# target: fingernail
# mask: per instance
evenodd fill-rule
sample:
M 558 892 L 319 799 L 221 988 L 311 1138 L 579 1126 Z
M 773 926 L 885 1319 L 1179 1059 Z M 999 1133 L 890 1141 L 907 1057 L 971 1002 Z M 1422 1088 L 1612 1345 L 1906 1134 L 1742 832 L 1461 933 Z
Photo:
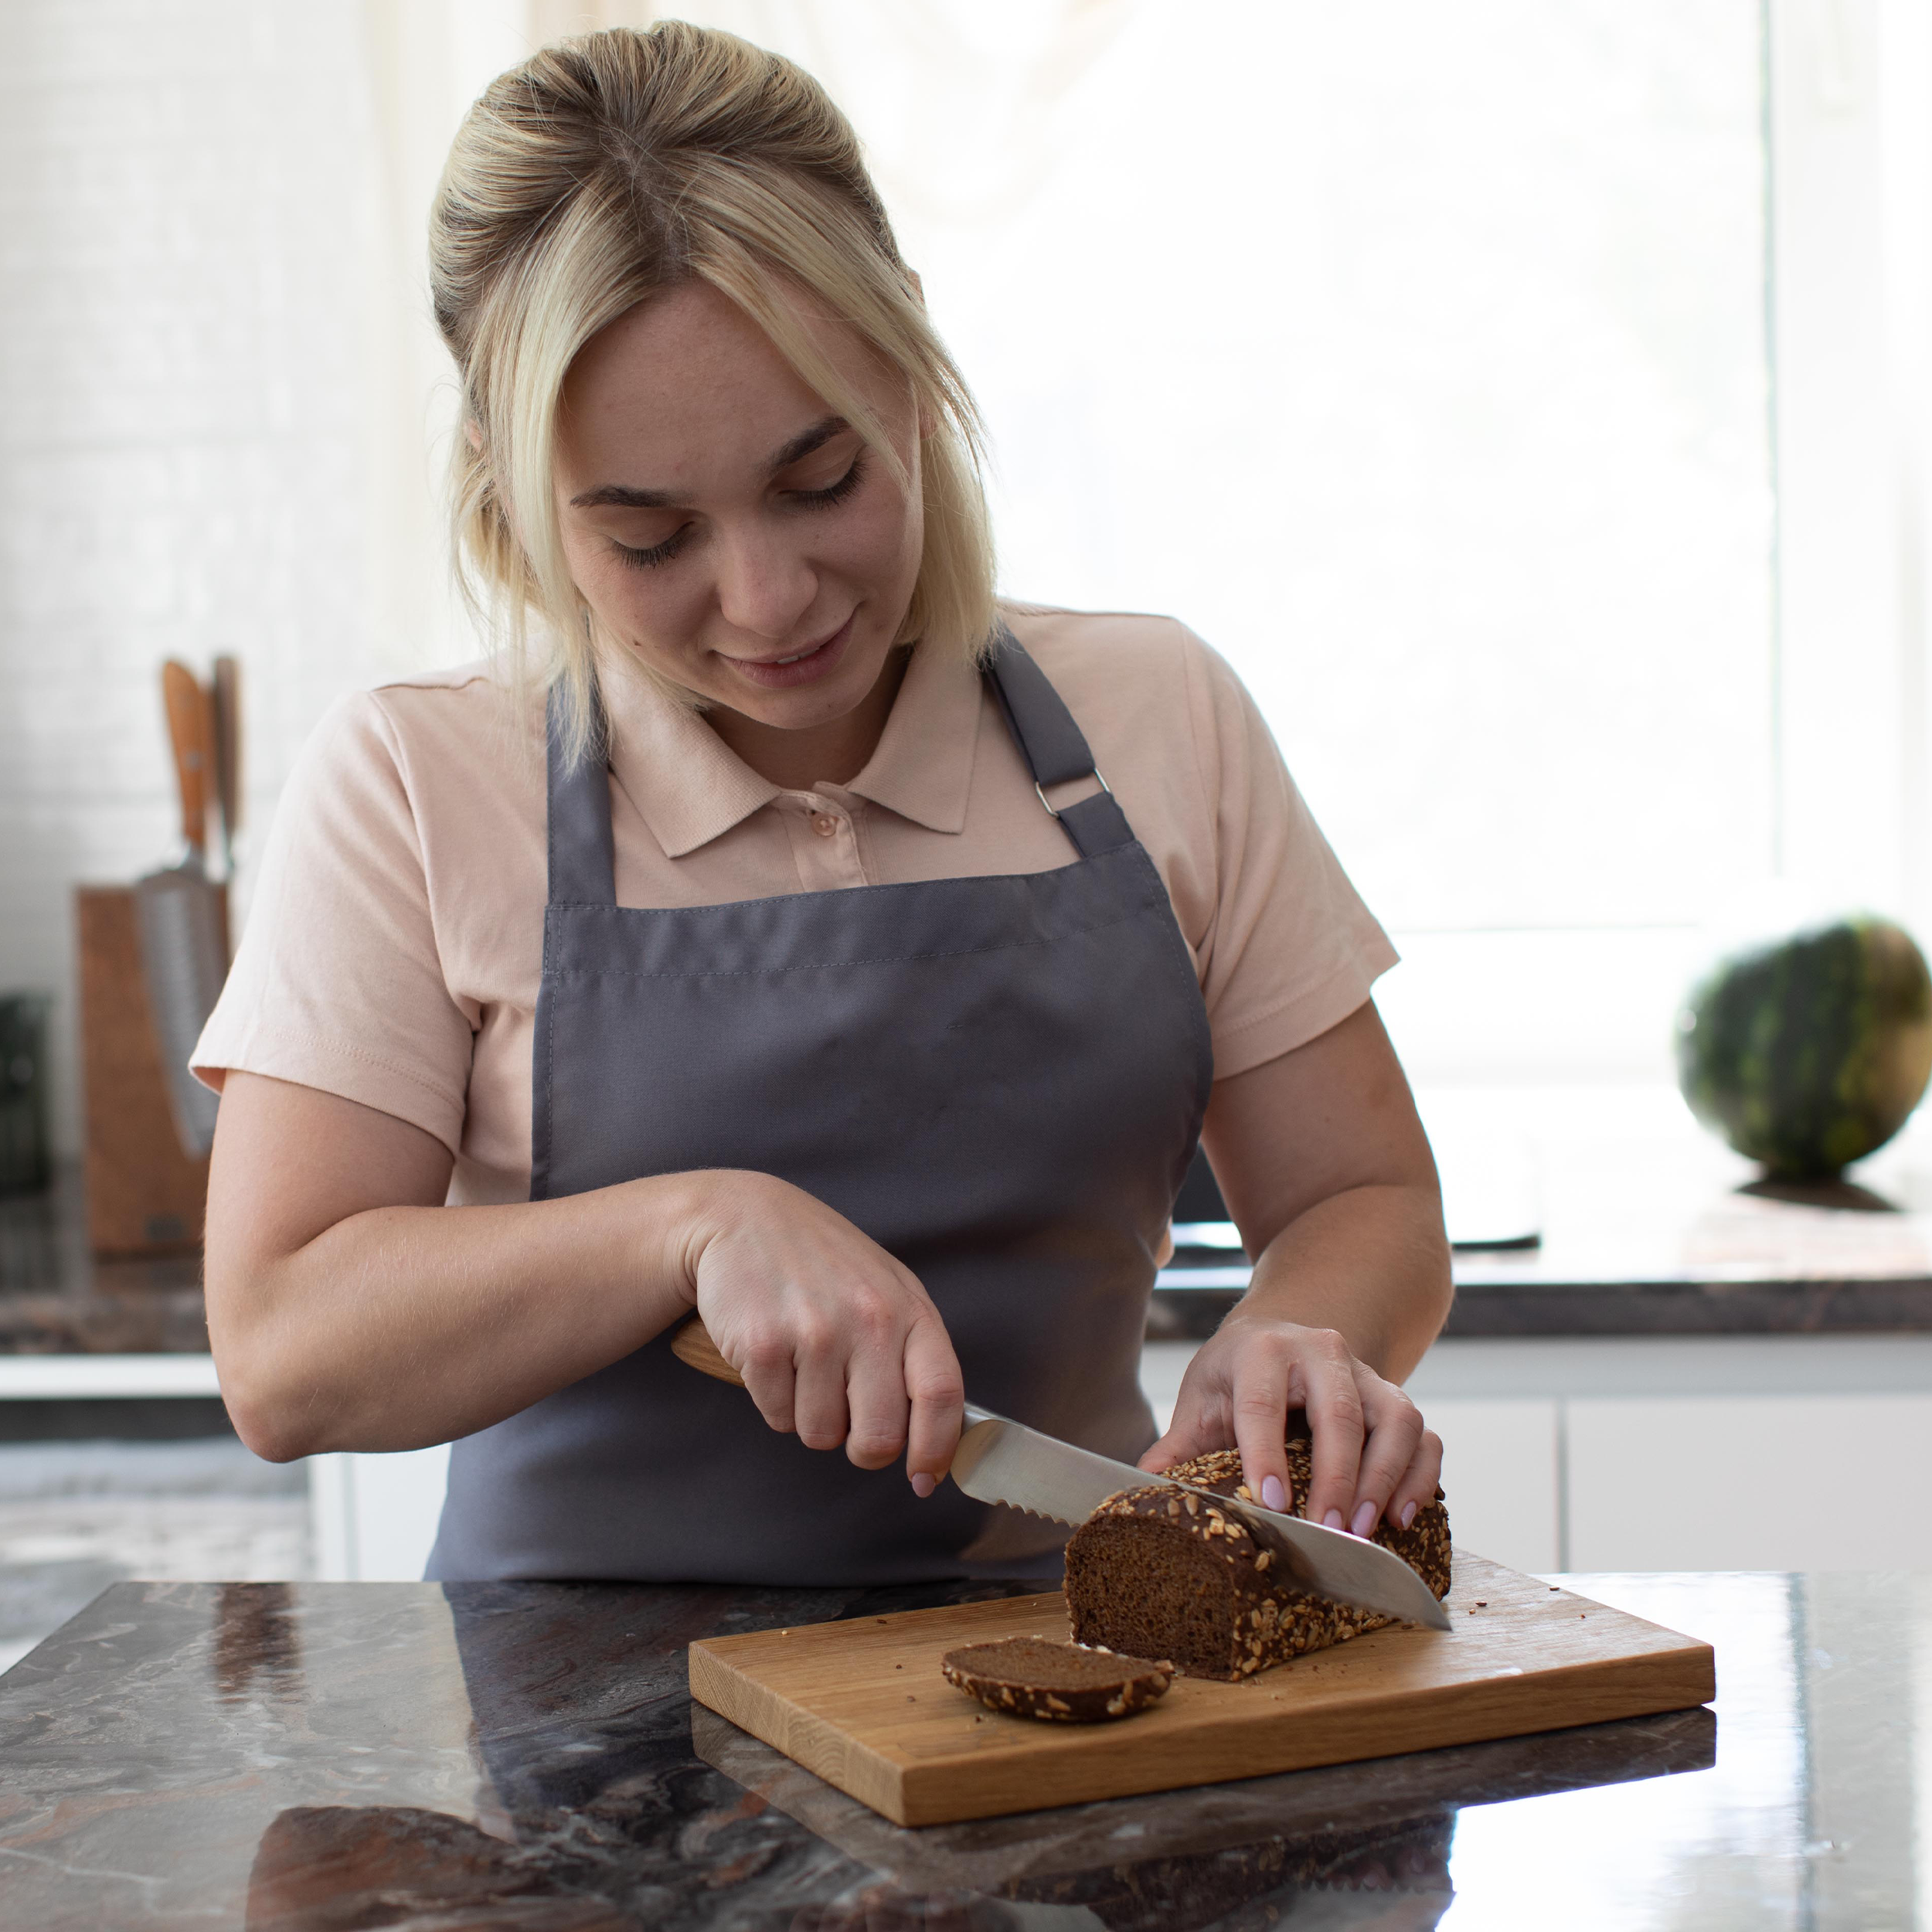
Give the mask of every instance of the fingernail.
M 922 1498 L 927 1498 L 933 1493 L 936 1485 L 934 1476 L 924 1471 L 912 1472 L 910 1479 L 911 1486 L 917 1495 Z
M 1372 1501 L 1366 1501 L 1358 1508 L 1351 1526 L 1352 1533 L 1359 1538 L 1366 1539 L 1374 1528 L 1379 1512 Z
M 1338 1509 L 1331 1509 L 1324 1517 L 1324 1526 L 1332 1529 L 1340 1530 L 1343 1526 L 1342 1518 Z
M 1286 1510 L 1287 1500 L 1283 1483 L 1279 1477 L 1270 1475 L 1263 1479 L 1261 1488 L 1261 1498 L 1264 1508 L 1277 1513 Z
M 1400 1514 L 1400 1526 L 1406 1530 L 1411 1527 L 1418 1510 L 1418 1504 L 1412 1500 L 1404 1505 Z

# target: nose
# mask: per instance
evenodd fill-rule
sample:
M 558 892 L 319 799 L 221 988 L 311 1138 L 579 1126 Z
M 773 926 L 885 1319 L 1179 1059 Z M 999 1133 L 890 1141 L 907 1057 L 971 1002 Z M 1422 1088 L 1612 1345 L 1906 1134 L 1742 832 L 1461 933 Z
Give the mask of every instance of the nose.
M 791 641 L 817 595 L 816 572 L 794 535 L 782 528 L 762 523 L 723 532 L 714 552 L 716 564 L 716 594 L 719 612 L 727 625 L 751 637 L 774 642 Z

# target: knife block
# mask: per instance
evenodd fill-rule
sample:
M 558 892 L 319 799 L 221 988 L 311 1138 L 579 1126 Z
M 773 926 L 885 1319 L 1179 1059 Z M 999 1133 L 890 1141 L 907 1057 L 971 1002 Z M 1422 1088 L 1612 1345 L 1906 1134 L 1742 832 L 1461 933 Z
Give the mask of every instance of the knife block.
M 182 1149 L 152 1023 L 131 888 L 83 886 L 76 890 L 80 990 L 80 1027 L 85 1117 L 87 1219 L 90 1247 L 97 1255 L 147 1256 L 175 1253 L 199 1248 L 202 1237 L 209 1166 L 208 1158 L 192 1159 Z

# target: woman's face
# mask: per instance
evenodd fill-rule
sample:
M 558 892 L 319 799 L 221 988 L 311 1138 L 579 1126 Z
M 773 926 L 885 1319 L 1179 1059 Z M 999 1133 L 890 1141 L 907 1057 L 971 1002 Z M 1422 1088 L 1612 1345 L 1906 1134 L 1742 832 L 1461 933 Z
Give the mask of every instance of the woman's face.
M 559 427 L 555 488 L 563 546 L 574 582 L 606 631 L 675 684 L 767 726 L 805 730 L 846 716 L 871 692 L 900 633 L 920 566 L 923 540 L 917 411 L 908 386 L 884 374 L 848 329 L 801 308 L 801 318 L 829 362 L 876 413 L 914 482 L 902 491 L 886 464 L 801 379 L 749 317 L 706 284 L 680 284 L 619 318 L 586 344 L 566 378 Z

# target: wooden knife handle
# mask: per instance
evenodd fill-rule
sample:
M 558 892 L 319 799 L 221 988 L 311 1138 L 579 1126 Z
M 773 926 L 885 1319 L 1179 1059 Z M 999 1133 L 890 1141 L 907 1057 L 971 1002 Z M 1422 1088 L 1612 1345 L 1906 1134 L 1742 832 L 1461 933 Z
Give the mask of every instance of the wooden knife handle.
M 671 1345 L 673 1353 L 682 1362 L 707 1376 L 742 1388 L 745 1386 L 743 1378 L 718 1349 L 700 1317 L 694 1315 L 675 1335 Z
M 209 708 L 207 695 L 192 672 L 179 661 L 169 659 L 162 665 L 162 685 L 165 707 L 181 804 L 182 836 L 196 855 L 204 852 L 212 769 Z
M 241 823 L 240 713 L 240 665 L 233 656 L 223 655 L 214 658 L 211 686 L 213 777 L 223 819 L 223 841 L 232 869 L 233 847 Z

